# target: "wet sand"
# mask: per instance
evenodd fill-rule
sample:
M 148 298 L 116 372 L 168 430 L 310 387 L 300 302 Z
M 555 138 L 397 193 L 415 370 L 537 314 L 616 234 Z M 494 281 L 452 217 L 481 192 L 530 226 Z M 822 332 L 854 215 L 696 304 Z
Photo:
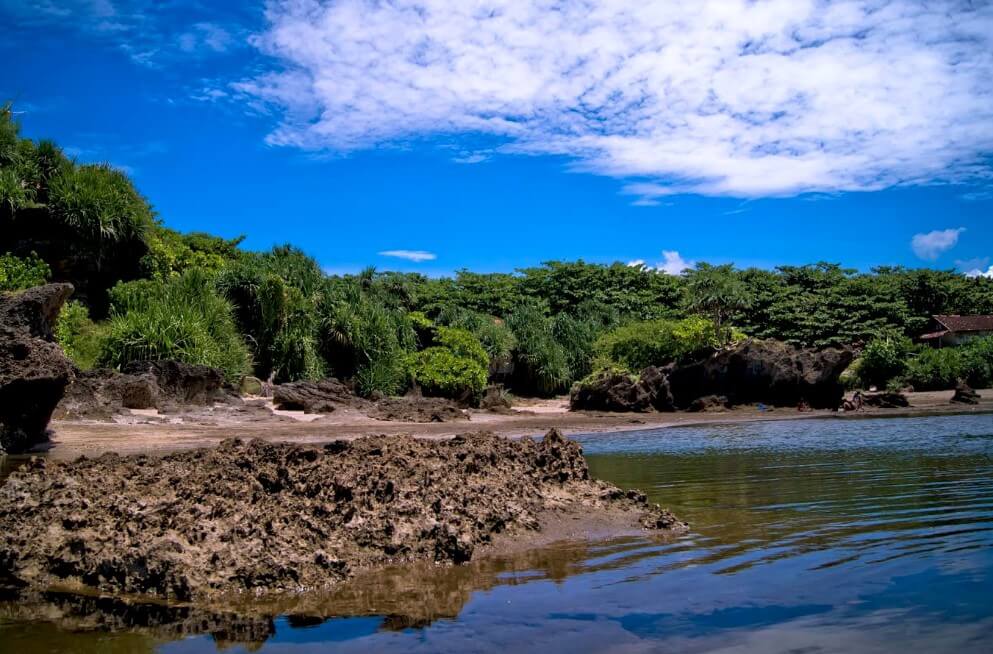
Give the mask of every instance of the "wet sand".
M 761 411 L 752 405 L 719 412 L 691 413 L 612 413 L 568 412 L 568 400 L 563 397 L 546 400 L 523 400 L 516 404 L 512 412 L 504 414 L 472 411 L 468 422 L 414 423 L 375 420 L 358 411 L 343 410 L 324 416 L 305 415 L 301 412 L 278 411 L 283 420 L 256 420 L 244 421 L 219 419 L 208 425 L 196 420 L 170 418 L 170 422 L 151 424 L 78 421 L 53 421 L 51 441 L 46 453 L 49 457 L 66 460 L 82 456 L 97 456 L 106 452 L 159 454 L 216 445 L 226 438 L 262 439 L 267 441 L 318 444 L 338 440 L 349 440 L 370 435 L 410 435 L 422 438 L 448 438 L 460 433 L 483 430 L 507 437 L 539 436 L 556 427 L 565 434 L 611 432 L 692 425 L 820 418 L 851 419 L 975 413 L 993 413 L 993 390 L 980 390 L 982 398 L 978 405 L 951 404 L 952 391 L 928 392 L 907 394 L 912 406 L 898 409 L 868 409 L 858 412 L 814 411 L 802 412 L 789 408 Z M 137 421 L 155 417 L 136 410 L 133 417 Z

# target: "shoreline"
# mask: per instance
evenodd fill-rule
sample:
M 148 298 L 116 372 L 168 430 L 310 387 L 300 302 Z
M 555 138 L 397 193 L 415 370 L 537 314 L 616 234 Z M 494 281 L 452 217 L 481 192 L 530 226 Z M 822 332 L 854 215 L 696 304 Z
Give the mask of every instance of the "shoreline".
M 781 408 L 760 412 L 752 405 L 716 412 L 692 413 L 610 413 L 570 412 L 564 399 L 522 401 L 511 414 L 500 414 L 477 411 L 471 412 L 469 421 L 418 423 L 375 420 L 356 412 L 343 411 L 321 417 L 280 410 L 281 421 L 256 421 L 220 420 L 213 424 L 190 422 L 129 423 L 86 421 L 53 421 L 50 426 L 51 441 L 46 448 L 34 453 L 58 460 L 70 460 L 82 456 L 93 457 L 110 452 L 118 454 L 164 454 L 217 445 L 225 439 L 233 437 L 300 444 L 321 444 L 337 440 L 352 440 L 366 436 L 391 436 L 406 435 L 427 439 L 442 439 L 472 431 L 488 431 L 507 438 L 538 436 L 555 427 L 566 435 L 612 433 L 641 430 L 788 420 L 830 419 L 847 420 L 924 417 L 951 415 L 993 414 L 993 391 L 984 390 L 979 405 L 950 404 L 952 391 L 909 393 L 910 407 L 890 409 L 870 409 L 849 413 L 826 410 L 803 412 L 790 408 Z M 134 413 L 138 419 L 145 414 Z

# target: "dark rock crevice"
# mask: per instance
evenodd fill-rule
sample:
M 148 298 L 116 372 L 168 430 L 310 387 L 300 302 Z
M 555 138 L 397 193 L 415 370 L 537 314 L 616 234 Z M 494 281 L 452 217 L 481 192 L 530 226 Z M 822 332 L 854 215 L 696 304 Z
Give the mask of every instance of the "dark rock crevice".
M 14 453 L 27 451 L 47 440 L 47 425 L 70 380 L 73 366 L 61 349 L 54 341 L 53 330 L 61 307 L 74 291 L 70 284 L 49 284 L 13 294 L 0 294 L 0 452 Z

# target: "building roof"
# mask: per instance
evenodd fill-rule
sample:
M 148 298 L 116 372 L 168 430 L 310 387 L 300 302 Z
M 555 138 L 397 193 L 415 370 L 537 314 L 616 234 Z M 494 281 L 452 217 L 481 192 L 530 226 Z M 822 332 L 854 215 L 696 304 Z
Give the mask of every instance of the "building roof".
M 948 331 L 957 332 L 993 331 L 993 315 L 973 315 L 969 316 L 951 315 L 933 315 L 933 319 Z

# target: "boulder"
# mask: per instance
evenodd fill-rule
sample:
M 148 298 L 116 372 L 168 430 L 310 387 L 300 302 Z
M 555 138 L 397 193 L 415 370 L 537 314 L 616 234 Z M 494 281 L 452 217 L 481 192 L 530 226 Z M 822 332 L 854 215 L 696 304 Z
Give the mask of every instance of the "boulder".
M 959 381 L 957 385 L 953 396 L 950 401 L 951 403 L 975 405 L 979 403 L 981 396 L 967 384 L 963 381 Z
M 228 399 L 229 394 L 225 389 L 225 381 L 222 371 L 207 366 L 190 364 L 177 361 L 134 361 L 123 366 L 121 372 L 131 375 L 151 375 L 155 380 L 162 394 L 178 404 L 193 405 L 207 405 Z
M 274 403 L 277 408 L 287 410 L 301 410 L 307 413 L 327 413 L 335 410 L 336 406 L 340 405 L 364 408 L 369 402 L 354 395 L 349 387 L 333 378 L 317 381 L 300 381 L 280 384 L 274 387 L 273 396 Z
M 902 408 L 910 406 L 908 399 L 903 393 L 894 391 L 881 391 L 879 392 L 871 392 L 863 394 L 863 402 L 865 406 L 877 408 Z
M 731 407 L 728 398 L 724 396 L 714 395 L 711 395 L 695 399 L 686 410 L 691 412 L 720 412 Z
M 134 375 L 125 374 L 109 369 L 98 369 L 89 371 L 76 371 L 71 382 L 55 413 L 55 417 L 61 419 L 108 419 L 126 409 L 151 409 L 158 408 L 160 401 L 160 391 L 155 377 L 149 373 Z
M 371 418 L 388 421 L 421 423 L 436 422 L 466 421 L 470 419 L 469 414 L 463 410 L 452 400 L 440 398 L 413 396 L 406 397 L 383 398 L 375 402 L 367 414 Z
M 243 395 L 253 395 L 257 396 L 262 395 L 263 387 L 262 381 L 256 377 L 252 376 L 244 376 L 239 383 L 239 392 Z
M 480 404 L 480 408 L 488 411 L 505 413 L 511 409 L 512 404 L 502 384 L 493 384 L 485 387 Z
M 47 439 L 47 425 L 69 382 L 74 367 L 54 340 L 53 329 L 61 307 L 74 290 L 71 284 L 49 284 L 14 294 L 0 294 L 0 452 L 23 452 Z
M 660 368 L 648 367 L 637 377 L 615 370 L 604 370 L 574 385 L 570 395 L 570 409 L 619 412 L 629 412 L 668 411 L 674 409 L 666 373 Z
M 668 373 L 668 384 L 676 407 L 686 409 L 698 398 L 715 395 L 726 397 L 731 405 L 761 403 L 776 406 L 798 406 L 803 400 L 812 408 L 837 408 L 843 399 L 843 387 L 838 378 L 853 360 L 853 352 L 848 349 L 831 348 L 822 350 L 802 349 L 781 342 L 769 340 L 747 340 L 735 346 L 715 352 L 701 360 L 673 367 Z

